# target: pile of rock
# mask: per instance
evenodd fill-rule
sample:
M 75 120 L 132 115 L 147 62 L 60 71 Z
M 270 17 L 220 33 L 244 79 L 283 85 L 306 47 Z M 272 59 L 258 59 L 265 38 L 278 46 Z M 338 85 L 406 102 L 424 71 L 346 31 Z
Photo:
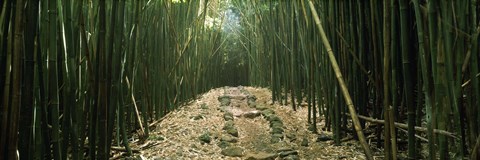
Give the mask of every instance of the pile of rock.
M 284 125 L 281 119 L 275 113 L 272 109 L 264 109 L 262 112 L 262 116 L 269 122 L 271 130 L 272 137 L 271 142 L 273 143 L 277 143 L 283 140 L 284 134 Z

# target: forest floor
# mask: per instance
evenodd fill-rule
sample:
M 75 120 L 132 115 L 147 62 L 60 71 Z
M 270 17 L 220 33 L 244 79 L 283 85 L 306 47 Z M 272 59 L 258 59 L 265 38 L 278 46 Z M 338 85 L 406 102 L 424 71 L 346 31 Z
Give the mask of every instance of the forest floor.
M 213 89 L 162 118 L 153 128 L 148 139 L 140 144 L 139 142 L 132 144 L 132 148 L 140 151 L 134 154 L 135 159 L 251 159 L 352 159 L 365 159 L 362 149 L 356 140 L 345 138 L 339 146 L 334 145 L 331 132 L 321 130 L 325 127 L 324 118 L 320 117 L 317 121 L 318 134 L 308 130 L 307 116 L 308 108 L 303 105 L 298 107 L 297 111 L 293 111 L 291 107 L 271 102 L 271 91 L 264 88 L 240 87 L 225 87 Z M 122 152 L 116 152 L 114 158 L 126 158 L 121 156 Z

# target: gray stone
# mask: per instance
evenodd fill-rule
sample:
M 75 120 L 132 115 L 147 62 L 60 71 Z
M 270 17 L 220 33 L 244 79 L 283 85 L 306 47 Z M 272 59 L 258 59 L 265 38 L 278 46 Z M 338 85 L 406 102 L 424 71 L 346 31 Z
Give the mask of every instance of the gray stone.
M 247 98 L 249 101 L 255 102 L 257 99 L 258 98 L 254 95 L 248 95 Z
M 201 109 L 208 109 L 209 107 L 204 103 L 201 104 Z
M 289 139 L 295 140 L 296 139 L 296 135 L 292 133 L 288 133 L 290 134 L 286 134 L 286 137 Z
M 285 157 L 281 160 L 299 160 L 300 159 L 298 155 L 290 155 Z
M 256 108 L 258 110 L 263 111 L 269 108 L 265 107 L 267 106 L 261 105 L 256 105 L 255 109 Z
M 226 106 L 221 106 L 217 108 L 218 110 L 222 112 L 226 112 L 227 111 Z
M 284 138 L 283 134 L 272 134 L 272 137 L 274 137 L 282 139 Z
M 221 151 L 221 154 L 226 156 L 235 157 L 242 157 L 243 155 L 244 150 L 242 148 L 238 147 L 237 147 L 233 146 L 235 147 L 227 147 Z
M 252 111 L 246 112 L 243 114 L 243 117 L 252 119 L 257 117 L 260 116 L 261 113 L 255 110 L 256 111 Z
M 317 142 L 320 142 L 332 140 L 332 138 L 331 137 L 327 135 L 322 133 L 322 134 L 319 135 L 317 139 Z
M 284 127 L 282 126 L 284 126 L 282 121 L 273 121 L 270 123 L 270 127 L 275 128 L 275 127 L 282 128 Z
M 278 143 L 282 140 L 280 138 L 276 137 L 272 137 L 271 139 L 271 143 L 274 144 L 274 143 Z
M 234 115 L 230 112 L 225 112 L 224 116 L 224 120 L 226 121 L 230 121 L 234 119 L 233 116 Z
M 231 128 L 225 131 L 227 132 L 227 133 L 233 136 L 238 137 L 239 133 L 238 135 L 238 130 L 235 128 Z
M 245 100 L 246 97 L 241 95 L 237 95 L 235 96 L 231 96 L 231 99 L 238 100 L 242 101 Z
M 286 157 L 290 155 L 298 155 L 298 151 L 294 150 L 290 151 L 284 151 L 279 153 L 279 156 L 283 158 L 284 157 Z
M 234 143 L 238 142 L 238 139 L 234 137 L 227 135 L 225 135 L 221 137 L 221 141 L 225 141 L 230 143 Z
M 218 96 L 218 101 L 219 101 L 221 106 L 226 106 L 230 105 L 231 101 L 231 98 L 228 96 L 220 96 L 219 98 Z
M 274 160 L 277 156 L 276 154 L 263 152 L 258 152 L 260 153 L 247 153 L 246 156 L 246 160 Z
M 217 146 L 223 149 L 224 148 L 232 146 L 231 145 L 231 144 L 225 141 L 221 141 L 217 143 Z
M 293 149 L 289 147 L 282 147 L 276 150 L 279 152 L 284 152 L 289 151 L 293 151 Z
M 268 116 L 267 119 L 269 121 L 272 123 L 275 122 L 282 122 L 280 118 L 278 116 L 271 114 L 273 115 Z
M 266 109 L 262 111 L 262 115 L 266 118 L 267 118 L 271 115 L 275 114 L 274 110 L 270 109 Z
M 302 143 L 301 141 L 301 146 L 307 147 L 308 145 L 308 139 L 307 138 L 303 138 Z
M 196 115 L 198 116 L 193 116 L 192 118 L 193 120 L 197 120 L 204 119 L 204 116 L 202 115 Z
M 281 141 L 282 139 L 283 141 L 283 134 L 273 134 L 271 138 L 271 143 L 277 143 Z
M 276 127 L 272 128 L 272 129 L 271 133 L 275 135 L 276 134 L 283 134 L 284 131 L 283 128 Z
M 247 101 L 248 106 L 254 108 L 257 106 L 256 102 L 254 101 L 249 101 L 251 100 Z
M 199 140 L 203 143 L 207 143 L 207 144 L 211 142 L 211 138 L 209 134 L 210 133 L 206 133 L 202 134 L 200 137 L 199 135 Z
M 232 121 L 227 121 L 224 125 L 223 130 L 227 130 L 233 128 L 234 128 L 234 122 Z

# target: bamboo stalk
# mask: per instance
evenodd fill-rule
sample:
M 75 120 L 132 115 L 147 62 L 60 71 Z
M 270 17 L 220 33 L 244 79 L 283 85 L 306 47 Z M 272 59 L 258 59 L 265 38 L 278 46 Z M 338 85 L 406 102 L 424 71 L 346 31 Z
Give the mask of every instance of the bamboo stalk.
M 390 45 L 391 41 L 390 36 L 390 27 L 391 23 L 390 18 L 391 18 L 390 13 L 388 9 L 390 6 L 391 1 L 387 0 L 384 2 L 383 11 L 384 16 L 383 19 L 383 51 L 384 57 L 383 64 L 384 64 L 383 71 L 383 79 L 384 87 L 383 85 L 384 95 L 384 103 L 383 101 L 384 107 L 384 115 L 386 123 L 384 129 L 384 140 L 385 158 L 388 160 L 392 159 L 396 159 L 396 149 L 394 148 L 396 143 L 395 130 L 391 130 L 390 125 L 394 122 L 393 111 L 390 105 L 390 93 L 389 88 L 390 88 L 389 84 L 390 80 L 390 71 L 391 73 L 390 66 Z
M 352 118 L 357 135 L 363 148 L 366 155 L 367 159 L 373 159 L 373 156 L 371 151 L 366 141 L 357 115 L 347 87 L 344 81 L 333 52 L 323 29 L 323 27 L 317 13 L 313 3 L 312 0 L 310 0 L 309 3 L 313 16 L 317 26 L 320 33 L 321 38 L 327 52 L 333 69 L 334 69 L 335 73 L 336 76 L 340 86 L 347 105 Z
M 34 98 L 35 62 L 34 58 L 35 50 L 35 37 L 37 34 L 38 18 L 37 14 L 39 9 L 39 0 L 29 1 L 27 4 L 27 9 L 25 15 L 26 26 L 30 29 L 24 30 L 25 42 L 24 40 L 25 45 L 24 52 L 25 58 L 24 63 L 25 65 L 23 78 L 24 82 L 22 89 L 22 95 L 21 99 L 22 107 L 20 107 L 19 128 L 19 137 L 23 137 L 18 140 L 18 148 L 21 155 L 27 159 L 32 159 L 34 156 L 34 136 L 33 132 L 34 124 Z M 35 26 L 30 28 L 29 26 Z
M 444 130 L 436 129 L 435 128 L 434 133 L 437 134 L 447 136 L 454 139 L 459 139 L 459 137 L 454 134 L 456 133 L 452 133 Z M 376 123 L 385 124 L 385 120 L 376 119 L 374 118 L 361 115 L 358 115 L 359 118 L 371 122 Z M 408 124 L 406 124 L 402 123 L 396 122 L 394 123 L 395 127 L 404 129 L 408 129 Z M 423 127 L 415 126 L 415 130 L 419 132 L 428 132 L 428 128 Z M 349 115 L 351 114 L 346 114 Z

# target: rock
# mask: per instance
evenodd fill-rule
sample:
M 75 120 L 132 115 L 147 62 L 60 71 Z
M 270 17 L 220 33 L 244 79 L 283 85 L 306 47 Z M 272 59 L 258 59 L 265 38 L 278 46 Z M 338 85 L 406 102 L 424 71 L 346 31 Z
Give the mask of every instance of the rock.
M 221 137 L 221 141 L 229 142 L 230 143 L 234 143 L 238 142 L 237 138 L 230 136 L 226 135 Z
M 273 115 L 268 116 L 267 119 L 269 121 L 272 123 L 275 122 L 281 122 L 281 120 L 278 116 L 271 114 Z
M 227 132 L 227 133 L 233 136 L 238 137 L 238 130 L 235 128 L 231 128 L 225 131 Z
M 227 112 L 226 106 L 221 106 L 216 109 L 222 112 Z
M 257 104 L 255 103 L 257 102 L 252 101 L 254 102 L 250 101 L 247 101 L 248 106 L 254 108 L 255 108 Z
M 258 110 L 263 111 L 269 108 L 265 107 L 267 106 L 261 105 L 257 105 L 255 108 Z
M 261 113 L 260 112 L 255 110 L 256 111 L 252 111 L 246 112 L 243 114 L 243 117 L 252 119 L 257 117 L 260 116 Z
M 232 121 L 227 121 L 224 125 L 223 130 L 228 130 L 232 128 L 234 128 L 234 122 Z
M 218 101 L 219 101 L 221 106 L 226 106 L 230 105 L 231 101 L 231 98 L 228 96 L 220 96 L 219 98 L 218 96 Z
M 247 102 L 248 106 L 253 107 L 257 106 L 256 105 L 256 99 L 257 99 L 254 95 L 251 95 L 247 96 Z
M 279 153 L 279 156 L 283 158 L 288 156 L 291 155 L 298 155 L 298 151 L 294 150 L 290 151 L 284 151 Z
M 250 101 L 255 102 L 257 99 L 258 98 L 254 95 L 248 95 L 247 97 L 248 101 Z
M 221 151 L 221 154 L 226 156 L 235 157 L 242 157 L 243 155 L 244 150 L 242 148 L 238 147 L 227 147 Z
M 246 154 L 246 160 L 274 160 L 277 156 L 276 154 L 263 152 L 258 152 L 260 153 L 250 153 Z
M 201 109 L 208 109 L 209 107 L 204 103 L 201 104 Z
M 319 135 L 317 139 L 317 142 L 320 142 L 332 140 L 332 138 L 331 137 L 327 135 L 322 133 L 322 134 Z
M 289 147 L 282 147 L 278 149 L 277 148 L 277 152 L 284 152 L 289 151 L 293 151 L 293 149 Z
M 217 143 L 217 146 L 223 149 L 227 147 L 230 147 L 231 145 L 231 144 L 225 141 L 221 141 Z
M 272 129 L 271 133 L 275 135 L 276 134 L 283 134 L 284 131 L 283 128 L 276 127 L 272 128 Z
M 283 138 L 283 134 L 273 134 L 271 138 L 271 143 L 276 143 L 280 142 Z
M 274 144 L 274 143 L 278 143 L 282 140 L 280 138 L 276 137 L 272 137 L 271 139 L 271 143 Z
M 270 123 L 270 127 L 275 128 L 275 127 L 279 128 L 283 128 L 283 126 L 284 126 L 282 121 L 273 121 Z
M 206 133 L 202 134 L 199 138 L 199 140 L 203 143 L 207 143 L 207 144 L 211 142 L 211 138 L 209 134 L 210 133 Z
M 234 96 L 231 96 L 231 99 L 238 100 L 242 101 L 245 100 L 246 97 L 242 95 L 238 95 Z
M 233 118 L 233 114 L 230 112 L 225 112 L 224 116 L 224 120 L 227 121 L 231 121 L 235 118 Z
M 289 133 L 285 135 L 287 136 L 286 137 L 290 139 L 296 139 L 296 135 L 293 133 Z
M 204 116 L 202 115 L 196 115 L 198 116 L 193 116 L 192 118 L 193 120 L 197 120 L 204 119 Z
M 298 155 L 291 155 L 284 157 L 283 160 L 299 160 L 300 159 Z
M 303 138 L 302 143 L 301 141 L 301 146 L 307 147 L 308 145 L 308 139 L 307 138 Z
M 284 138 L 283 134 L 272 134 L 272 137 L 274 137 L 282 139 Z
M 267 118 L 271 115 L 275 114 L 274 110 L 270 109 L 267 109 L 262 111 L 262 115 L 266 118 Z

